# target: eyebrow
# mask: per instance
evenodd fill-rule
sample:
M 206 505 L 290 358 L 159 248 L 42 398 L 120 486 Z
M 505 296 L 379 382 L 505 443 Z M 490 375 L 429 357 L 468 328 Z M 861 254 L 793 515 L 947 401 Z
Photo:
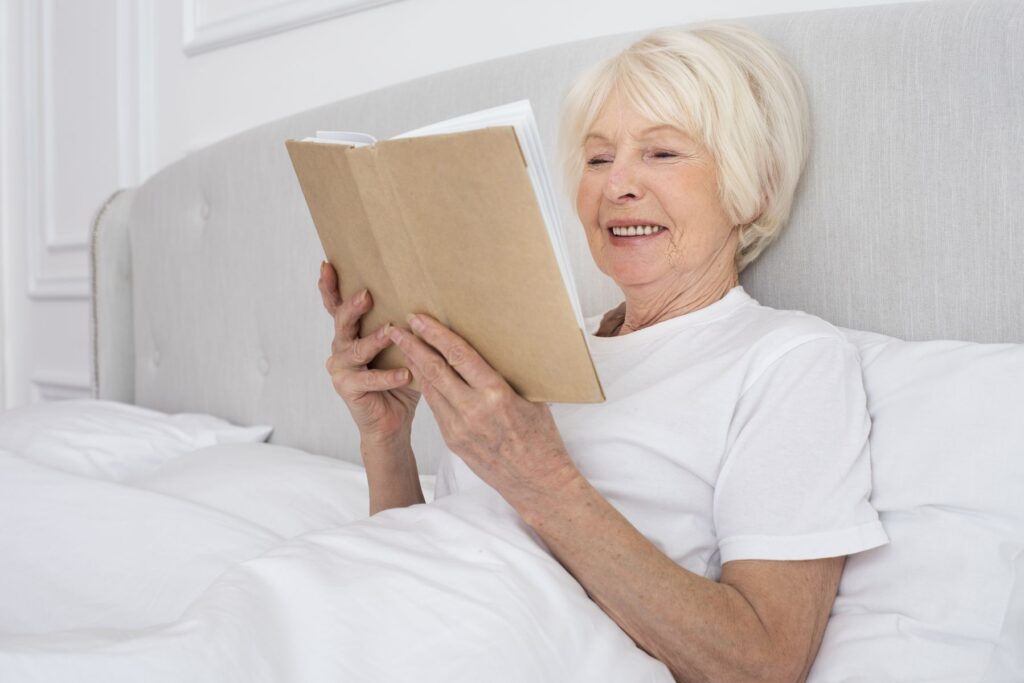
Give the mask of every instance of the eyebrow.
M 664 129 L 669 129 L 681 133 L 683 132 L 675 126 L 668 124 L 661 124 L 649 127 L 641 131 L 641 135 L 646 135 L 652 132 Z M 584 141 L 589 140 L 591 138 L 598 138 L 606 141 L 610 139 L 601 133 L 591 132 L 584 139 Z

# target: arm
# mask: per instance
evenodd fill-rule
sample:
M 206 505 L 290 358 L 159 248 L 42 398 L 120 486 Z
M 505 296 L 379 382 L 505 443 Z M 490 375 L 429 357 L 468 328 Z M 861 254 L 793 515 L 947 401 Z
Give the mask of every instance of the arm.
M 324 307 L 334 320 L 335 334 L 331 349 L 332 353 L 325 363 L 335 389 L 346 404 L 360 433 L 360 450 L 369 485 L 369 511 L 371 515 L 382 510 L 425 502 L 411 445 L 411 427 L 419 392 L 405 386 L 411 377 L 406 370 L 389 371 L 368 369 L 368 363 L 393 342 L 387 335 L 389 324 L 364 337 L 358 337 L 359 319 L 373 307 L 372 298 L 368 290 L 342 301 L 336 270 L 325 261 L 321 266 L 320 278 L 318 283 Z
M 363 463 L 366 470 L 370 496 L 369 515 L 394 507 L 404 507 L 425 502 L 415 458 L 408 438 L 404 438 L 397 442 L 390 444 L 379 444 L 363 439 L 360 446 Z
M 640 646 L 666 663 L 680 681 L 804 681 L 818 650 L 838 586 L 844 557 L 802 561 L 726 561 L 718 583 L 676 565 L 632 526 L 582 476 L 569 457 L 546 404 L 524 401 L 466 342 L 429 316 L 416 316 L 409 321 L 419 336 L 395 328 L 390 336 L 404 352 L 450 448 L 483 480 L 502 494 L 595 600 Z
M 737 561 L 725 563 L 719 583 L 685 570 L 662 553 L 610 505 L 574 468 L 565 470 L 559 484 L 551 484 L 546 493 L 517 506 L 525 521 L 538 532 L 552 552 L 595 601 L 645 650 L 668 665 L 677 681 L 803 682 L 816 656 L 836 593 L 845 557 L 805 561 Z

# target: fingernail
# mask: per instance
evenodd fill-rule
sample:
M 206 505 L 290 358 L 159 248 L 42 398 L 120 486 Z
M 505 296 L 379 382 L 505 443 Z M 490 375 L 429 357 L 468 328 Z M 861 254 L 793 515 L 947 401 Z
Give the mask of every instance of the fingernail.
M 381 339 L 389 337 L 391 326 L 390 321 L 382 328 L 381 335 Z
M 358 304 L 364 304 L 368 302 L 369 296 L 368 290 L 365 289 L 360 292 L 358 299 Z
M 417 331 L 421 331 L 424 325 L 422 321 L 419 317 L 411 313 L 406 316 L 407 321 L 413 329 Z

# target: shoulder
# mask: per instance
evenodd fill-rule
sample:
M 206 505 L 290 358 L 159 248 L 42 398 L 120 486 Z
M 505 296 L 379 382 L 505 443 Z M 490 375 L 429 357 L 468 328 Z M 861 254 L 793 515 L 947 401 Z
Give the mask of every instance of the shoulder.
M 745 337 L 752 347 L 757 347 L 765 354 L 778 356 L 805 343 L 818 340 L 832 340 L 834 344 L 856 348 L 839 328 L 826 320 L 811 313 L 800 310 L 772 308 L 750 299 L 750 304 L 742 309 L 744 314 L 737 319 L 737 331 Z
M 859 353 L 856 347 L 837 326 L 813 314 L 799 310 L 779 309 L 757 304 L 749 307 L 740 325 L 740 331 L 748 345 L 748 368 L 746 386 L 750 385 L 771 368 L 777 368 L 784 365 L 798 371 L 803 366 L 818 364 L 831 364 L 849 369 L 855 366 L 859 367 Z
M 830 338 L 842 342 L 849 343 L 842 331 L 835 325 L 813 314 L 801 310 L 777 309 L 754 301 L 746 309 L 747 314 L 743 322 L 750 334 L 764 344 L 785 346 L 796 345 L 810 340 Z

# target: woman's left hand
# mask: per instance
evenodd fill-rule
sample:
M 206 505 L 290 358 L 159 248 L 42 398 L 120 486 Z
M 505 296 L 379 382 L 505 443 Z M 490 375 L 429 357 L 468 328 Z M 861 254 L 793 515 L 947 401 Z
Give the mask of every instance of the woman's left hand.
M 547 404 L 529 401 L 519 396 L 501 375 L 494 370 L 469 343 L 438 321 L 425 314 L 410 316 L 409 322 L 416 334 L 397 327 L 391 329 L 390 335 L 409 361 L 409 368 L 420 383 L 423 397 L 428 402 L 447 445 L 484 481 L 493 487 L 521 514 L 557 491 L 578 473 L 565 447 Z

